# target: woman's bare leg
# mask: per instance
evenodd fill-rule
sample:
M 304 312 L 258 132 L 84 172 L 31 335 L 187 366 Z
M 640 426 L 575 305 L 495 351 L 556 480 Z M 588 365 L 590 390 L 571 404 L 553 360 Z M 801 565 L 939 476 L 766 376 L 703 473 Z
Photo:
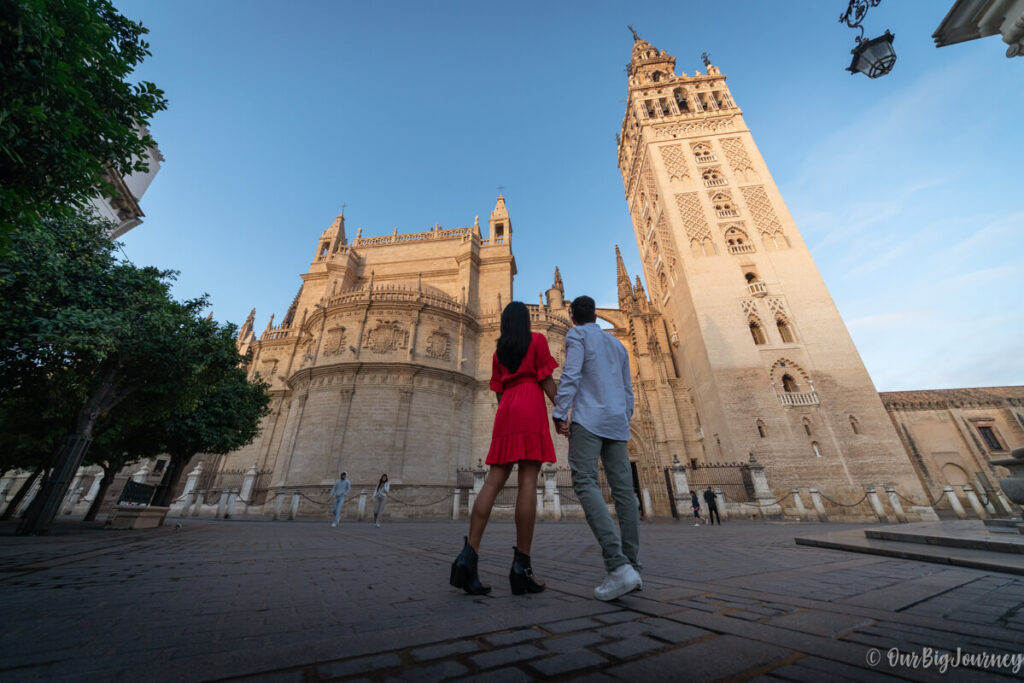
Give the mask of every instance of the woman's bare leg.
M 468 541 L 474 551 L 478 551 L 481 540 L 497 495 L 503 487 L 511 471 L 511 465 L 502 465 L 496 464 L 490 466 L 490 470 L 481 489 L 476 498 L 470 517 L 470 528 Z
M 518 465 L 518 491 L 515 509 L 515 516 L 517 547 L 520 552 L 526 555 L 530 554 L 536 518 L 536 501 L 537 481 L 541 463 L 533 460 L 519 460 Z

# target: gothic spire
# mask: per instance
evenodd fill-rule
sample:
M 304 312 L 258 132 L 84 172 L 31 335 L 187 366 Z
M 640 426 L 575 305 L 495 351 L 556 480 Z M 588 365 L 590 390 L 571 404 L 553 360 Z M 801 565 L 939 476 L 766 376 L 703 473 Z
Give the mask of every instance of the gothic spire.
M 634 297 L 634 293 L 618 245 L 615 247 L 617 267 L 617 281 L 619 301 L 619 307 L 624 310 L 630 308 Z
M 558 267 L 556 265 L 554 276 L 554 280 L 553 287 L 559 290 L 564 293 L 564 288 L 561 275 Z

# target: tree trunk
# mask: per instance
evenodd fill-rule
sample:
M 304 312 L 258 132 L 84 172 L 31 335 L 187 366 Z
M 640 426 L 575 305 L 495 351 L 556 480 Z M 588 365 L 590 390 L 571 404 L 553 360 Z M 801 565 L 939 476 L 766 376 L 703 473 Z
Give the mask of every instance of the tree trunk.
M 27 478 L 22 486 L 11 500 L 0 519 L 1 520 L 9 520 L 13 518 L 15 512 L 28 492 L 31 488 L 35 480 L 40 476 L 44 469 L 44 465 L 39 465 L 35 470 L 31 476 Z
M 95 497 L 91 504 L 89 509 L 82 521 L 94 521 L 105 500 L 107 492 L 112 484 L 115 473 L 112 465 L 101 465 L 104 475 L 101 481 Z
M 194 455 L 180 455 L 170 454 L 171 458 L 164 476 L 151 504 L 155 506 L 168 506 L 174 501 L 174 493 L 177 489 L 178 484 L 186 466 Z
M 118 384 L 121 378 L 122 364 L 119 360 L 105 369 L 96 390 L 78 412 L 74 433 L 67 438 L 56 461 L 53 474 L 41 489 L 39 495 L 40 501 L 23 520 L 16 531 L 17 535 L 48 534 L 75 472 L 81 464 L 92 440 L 92 431 L 98 419 L 130 394 L 130 390 L 119 389 Z

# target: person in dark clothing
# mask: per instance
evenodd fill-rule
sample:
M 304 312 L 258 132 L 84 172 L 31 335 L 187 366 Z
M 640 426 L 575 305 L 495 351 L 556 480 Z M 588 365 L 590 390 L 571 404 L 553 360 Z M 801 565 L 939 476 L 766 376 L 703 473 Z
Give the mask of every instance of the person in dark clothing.
M 705 501 L 708 509 L 708 517 L 709 523 L 714 524 L 714 520 L 717 519 L 719 525 L 721 525 L 721 521 L 717 505 L 716 495 L 709 485 L 702 495 Z
M 691 489 L 691 504 L 693 511 L 695 522 L 694 526 L 700 526 L 701 517 L 700 512 L 700 505 L 699 500 L 696 493 Z

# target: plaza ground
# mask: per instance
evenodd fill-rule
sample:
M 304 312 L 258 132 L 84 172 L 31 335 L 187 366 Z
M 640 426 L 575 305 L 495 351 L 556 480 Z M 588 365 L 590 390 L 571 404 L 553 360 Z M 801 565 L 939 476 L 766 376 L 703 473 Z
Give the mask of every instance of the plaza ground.
M 607 604 L 592 599 L 592 589 L 603 579 L 599 552 L 587 526 L 581 520 L 538 524 L 532 556 L 537 574 L 549 583 L 546 593 L 512 597 L 507 581 L 515 530 L 510 522 L 492 521 L 481 548 L 482 579 L 494 587 L 489 597 L 471 597 L 448 586 L 448 572 L 468 527 L 465 521 L 386 521 L 382 528 L 350 521 L 333 530 L 327 522 L 187 519 L 171 519 L 162 529 L 113 532 L 77 522 L 62 522 L 51 537 L 14 538 L 12 525 L 0 527 L 0 680 L 165 681 L 240 679 L 275 681 L 484 679 L 491 681 L 558 679 L 652 681 L 671 680 L 988 680 L 1016 677 L 1009 659 L 979 667 L 940 670 L 939 651 L 1024 656 L 1024 576 L 797 546 L 795 535 L 855 526 L 733 521 L 717 528 L 665 521 L 641 524 L 644 590 Z M 904 663 L 889 663 L 897 649 Z

